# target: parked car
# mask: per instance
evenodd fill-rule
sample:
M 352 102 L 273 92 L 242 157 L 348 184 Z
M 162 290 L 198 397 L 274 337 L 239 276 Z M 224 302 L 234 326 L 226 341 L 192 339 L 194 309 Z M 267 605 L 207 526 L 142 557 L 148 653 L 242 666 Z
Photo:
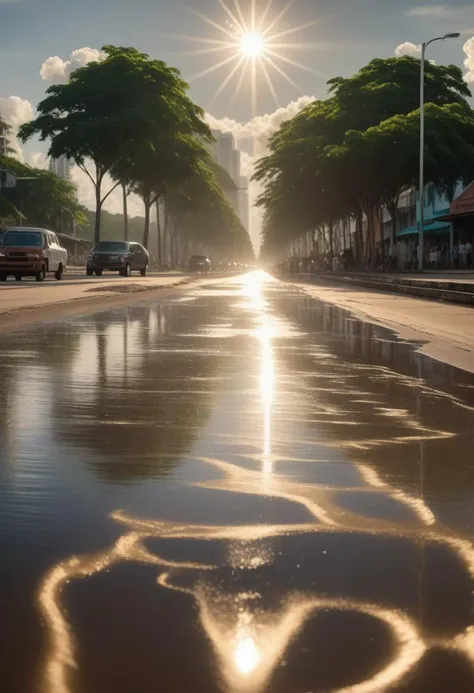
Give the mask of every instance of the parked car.
M 56 280 L 61 280 L 67 268 L 68 253 L 60 244 L 55 233 L 45 229 L 28 227 L 4 227 L 0 247 L 0 280 L 5 281 L 8 275 L 13 275 L 18 282 L 25 276 L 34 276 L 37 281 L 43 281 L 48 273 L 54 273 Z
M 211 271 L 211 263 L 210 259 L 205 256 L 199 256 L 195 255 L 197 256 L 192 256 L 189 262 L 188 268 L 190 272 L 202 272 L 207 273 Z
M 139 271 L 142 276 L 146 275 L 149 262 L 149 255 L 146 249 L 138 243 L 121 241 L 100 241 L 93 249 L 88 258 L 86 272 L 88 276 L 94 275 L 101 276 L 104 270 L 113 271 L 118 271 L 120 276 L 129 277 L 133 271 Z

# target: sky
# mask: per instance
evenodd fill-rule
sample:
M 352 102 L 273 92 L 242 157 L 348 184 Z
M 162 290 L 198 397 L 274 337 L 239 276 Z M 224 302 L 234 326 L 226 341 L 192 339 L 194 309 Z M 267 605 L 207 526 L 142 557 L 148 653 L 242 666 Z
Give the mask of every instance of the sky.
M 326 97 L 326 79 L 335 76 L 349 76 L 374 57 L 386 57 L 405 53 L 416 55 L 420 42 L 450 32 L 461 31 L 461 39 L 437 43 L 429 47 L 429 57 L 439 63 L 455 63 L 461 67 L 474 88 L 474 3 L 470 0 L 449 0 L 445 3 L 425 0 L 292 0 L 254 0 L 256 22 L 266 13 L 261 31 L 268 30 L 267 39 L 276 36 L 267 46 L 269 60 L 257 64 L 255 90 L 250 77 L 250 60 L 246 59 L 221 91 L 220 87 L 242 57 L 240 46 L 223 45 L 233 43 L 238 24 L 252 28 L 252 0 L 88 0 L 0 0 L 0 111 L 16 127 L 33 116 L 36 105 L 51 84 L 65 80 L 72 69 L 100 56 L 100 48 L 107 44 L 133 46 L 178 68 L 189 83 L 191 97 L 204 108 L 211 126 L 234 132 L 244 153 L 243 164 L 245 174 L 251 174 L 254 160 L 265 153 L 267 140 L 283 120 L 292 116 L 313 99 Z M 46 166 L 46 145 L 34 142 L 26 145 L 20 155 L 30 164 Z M 82 202 L 91 207 L 93 198 L 90 184 L 76 171 L 74 175 Z M 120 211 L 120 194 L 109 199 L 110 211 Z M 253 212 L 253 236 L 256 241 L 259 223 L 258 216 Z M 131 214 L 140 214 L 140 201 L 131 200 Z M 253 187 L 250 198 L 254 200 L 259 191 Z M 242 68 L 246 72 L 238 89 Z M 217 63 L 225 60 L 225 64 L 216 70 Z

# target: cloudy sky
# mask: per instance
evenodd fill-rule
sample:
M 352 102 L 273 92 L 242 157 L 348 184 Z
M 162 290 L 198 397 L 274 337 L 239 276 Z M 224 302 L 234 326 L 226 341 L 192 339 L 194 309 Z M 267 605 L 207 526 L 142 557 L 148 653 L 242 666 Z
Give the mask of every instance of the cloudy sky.
M 430 57 L 437 61 L 458 64 L 474 84 L 474 5 L 472 0 L 453 0 L 443 3 L 420 0 L 293 0 L 286 12 L 287 0 L 255 0 L 257 19 L 267 10 L 262 29 L 269 29 L 267 39 L 275 35 L 265 70 L 258 66 L 256 80 L 256 98 L 252 98 L 251 80 L 248 71 L 240 81 L 241 72 L 248 64 L 245 60 L 221 92 L 220 87 L 240 60 L 241 54 L 236 47 L 229 46 L 237 23 L 251 23 L 251 0 L 240 0 L 241 16 L 237 11 L 238 0 L 100 0 L 0 0 L 0 109 L 15 127 L 33 115 L 35 106 L 51 83 L 65 80 L 72 69 L 98 57 L 103 44 L 132 45 L 179 68 L 191 85 L 191 96 L 206 110 L 213 125 L 234 131 L 248 153 L 244 163 L 250 173 L 252 162 L 250 154 L 263 154 L 267 137 L 285 118 L 294 114 L 312 98 L 324 98 L 326 78 L 337 75 L 350 75 L 373 57 L 416 52 L 421 41 L 452 31 L 461 31 L 461 39 L 436 44 L 430 48 Z M 33 143 L 25 148 L 24 159 L 37 164 L 44 162 L 44 146 Z M 82 200 L 89 201 L 87 185 L 79 181 Z M 212 70 L 220 61 L 227 61 L 218 69 Z M 112 208 L 120 200 L 111 200 Z

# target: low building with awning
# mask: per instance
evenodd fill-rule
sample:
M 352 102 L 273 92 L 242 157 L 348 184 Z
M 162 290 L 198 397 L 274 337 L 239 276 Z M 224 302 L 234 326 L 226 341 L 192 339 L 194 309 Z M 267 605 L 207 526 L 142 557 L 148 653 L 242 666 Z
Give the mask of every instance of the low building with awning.
M 455 201 L 450 205 L 449 213 L 439 219 L 453 225 L 454 241 L 465 241 L 469 240 L 472 243 L 474 239 L 474 180 Z
M 438 217 L 438 221 L 432 221 L 424 225 L 424 233 L 433 236 L 442 236 L 446 235 L 449 236 L 451 228 L 451 224 L 447 221 L 440 221 Z M 397 232 L 397 238 L 405 237 L 413 235 L 418 235 L 419 231 L 418 226 L 410 226 Z

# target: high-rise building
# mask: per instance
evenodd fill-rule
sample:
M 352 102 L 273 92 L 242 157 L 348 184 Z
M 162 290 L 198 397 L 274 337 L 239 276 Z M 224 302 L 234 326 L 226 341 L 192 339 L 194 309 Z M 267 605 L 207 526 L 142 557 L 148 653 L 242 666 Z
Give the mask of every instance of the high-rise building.
M 213 134 L 215 141 L 211 146 L 210 151 L 214 159 L 223 169 L 227 171 L 235 186 L 230 189 L 225 191 L 235 210 L 248 232 L 249 228 L 249 211 L 248 180 L 241 176 L 241 153 L 236 147 L 235 139 L 232 133 L 224 133 L 213 129 Z
M 70 180 L 70 176 L 71 162 L 67 157 L 63 155 L 56 159 L 51 158 L 49 165 L 49 170 L 60 178 L 66 180 Z
M 240 176 L 239 181 L 239 216 L 245 229 L 250 233 L 250 208 L 249 203 L 248 180 L 245 176 Z
M 240 186 L 240 182 L 241 174 L 240 176 L 241 168 L 241 154 L 239 150 L 234 149 L 232 152 L 232 166 L 231 175 L 234 181 L 239 188 Z
M 215 160 L 223 168 L 232 176 L 232 163 L 233 155 L 232 153 L 235 149 L 235 139 L 232 133 L 225 133 L 218 131 L 213 131 L 213 134 L 216 140 L 213 147 Z

